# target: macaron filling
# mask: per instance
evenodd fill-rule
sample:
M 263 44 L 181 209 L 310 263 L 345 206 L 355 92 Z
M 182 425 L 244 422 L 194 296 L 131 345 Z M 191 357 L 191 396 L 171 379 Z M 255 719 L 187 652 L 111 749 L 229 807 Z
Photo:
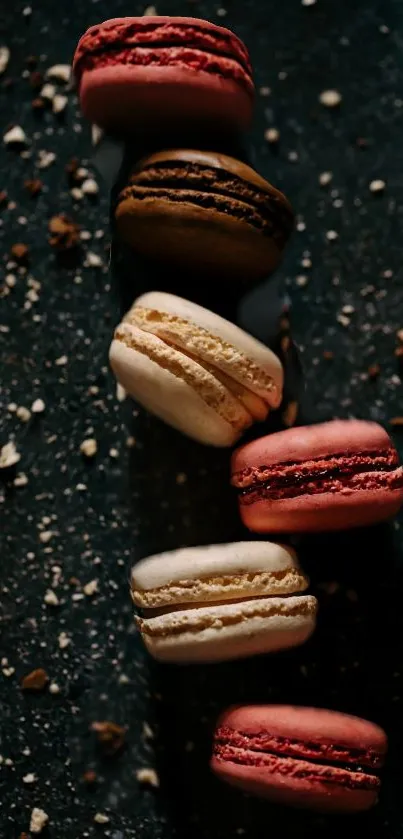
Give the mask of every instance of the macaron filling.
M 200 70 L 234 80 L 245 87 L 253 95 L 252 71 L 247 50 L 238 38 L 223 28 L 204 27 L 189 23 L 176 23 L 170 19 L 150 19 L 149 23 L 140 19 L 118 20 L 99 27 L 93 27 L 84 35 L 79 44 L 75 58 L 74 69 L 77 79 L 81 80 L 83 72 L 105 66 L 122 65 L 150 66 L 154 64 L 160 66 L 183 66 L 193 70 Z
M 130 197 L 140 200 L 161 200 L 171 202 L 191 203 L 197 206 L 215 210 L 245 221 L 266 235 L 278 241 L 280 247 L 283 247 L 292 230 L 293 224 L 293 215 L 291 209 L 275 189 L 265 192 L 243 178 L 224 170 L 186 161 L 178 161 L 177 165 L 170 161 L 156 163 L 152 162 L 133 174 L 128 185 L 119 196 L 119 201 Z
M 297 463 L 284 462 L 272 465 L 253 466 L 234 473 L 232 477 L 232 484 L 239 490 L 240 503 L 247 505 L 263 499 L 276 500 L 291 498 L 302 495 L 313 495 L 327 492 L 331 493 L 383 489 L 395 490 L 403 487 L 403 468 L 399 466 L 398 454 L 392 446 L 386 449 L 348 455 L 338 454 Z
M 256 733 L 237 731 L 227 726 L 221 726 L 216 730 L 213 755 L 215 760 L 253 767 L 262 768 L 270 774 L 310 780 L 325 784 L 337 784 L 350 789 L 377 790 L 381 782 L 375 772 L 383 763 L 383 755 L 372 749 L 359 749 L 337 744 L 299 740 L 261 732 Z

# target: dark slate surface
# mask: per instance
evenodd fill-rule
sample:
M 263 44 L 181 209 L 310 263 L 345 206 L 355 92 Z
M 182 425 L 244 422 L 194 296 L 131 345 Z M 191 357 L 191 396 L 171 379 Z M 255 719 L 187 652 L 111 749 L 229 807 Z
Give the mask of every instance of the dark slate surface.
M 1 570 L 1 786 L 0 837 L 12 839 L 27 831 L 32 807 L 42 807 L 50 817 L 46 834 L 55 839 L 107 836 L 116 839 L 224 839 L 248 837 L 367 835 L 387 839 L 402 838 L 402 565 L 400 523 L 363 532 L 305 539 L 300 552 L 321 604 L 318 632 L 305 648 L 281 656 L 212 668 L 160 669 L 147 660 L 133 628 L 126 578 L 131 559 L 155 550 L 244 536 L 227 483 L 228 453 L 203 449 L 115 399 L 115 386 L 107 366 L 107 349 L 121 303 L 107 275 L 109 195 L 102 183 L 97 201 L 73 199 L 63 167 L 74 154 L 84 166 L 91 156 L 89 133 L 78 115 L 76 96 L 70 91 L 64 118 L 32 115 L 26 58 L 39 55 L 39 70 L 70 60 L 76 41 L 87 26 L 112 15 L 141 13 L 139 3 L 56 3 L 44 0 L 31 9 L 19 2 L 2 6 L 2 40 L 11 50 L 11 61 L 1 82 L 2 127 L 17 121 L 28 135 L 30 156 L 24 158 L 2 146 L 0 189 L 6 189 L 11 205 L 2 207 L 0 232 L 5 280 L 1 308 L 3 403 L 0 443 L 13 439 L 22 457 L 15 470 L 28 476 L 26 486 L 5 486 Z M 219 17 L 219 3 L 157 2 L 158 12 L 205 16 L 234 28 L 251 48 L 258 87 L 270 87 L 271 94 L 258 96 L 251 151 L 252 163 L 286 192 L 298 213 L 298 226 L 276 278 L 292 298 L 294 335 L 301 347 L 307 385 L 306 413 L 313 419 L 355 415 L 387 423 L 403 411 L 395 332 L 403 326 L 403 303 L 400 230 L 403 207 L 402 64 L 403 9 L 400 0 L 321 0 L 307 8 L 295 0 L 225 0 L 226 17 Z M 368 816 L 332 819 L 291 812 L 244 798 L 210 779 L 207 763 L 213 722 L 219 710 L 232 702 L 269 700 L 321 705 L 360 714 L 385 725 L 391 741 L 380 805 Z M 86 233 L 77 267 L 61 268 L 47 242 L 47 220 L 60 211 L 70 214 Z M 127 727 L 127 749 L 113 760 L 100 757 L 89 726 L 106 718 Z M 54 692 L 26 695 L 19 687 L 20 678 L 38 666 L 46 669 Z M 8 251 L 15 241 L 29 244 L 31 259 L 26 274 L 8 264 Z M 24 424 L 7 406 L 11 403 L 29 408 L 36 397 L 45 400 L 45 412 Z M 330 111 L 317 102 L 320 92 L 331 87 L 343 94 L 340 109 Z M 159 790 L 139 786 L 135 771 L 152 766 L 160 778 Z M 36 200 L 28 196 L 22 183 L 33 176 L 42 178 L 44 190 Z M 84 437 L 96 437 L 99 452 L 89 462 L 79 452 Z M 282 134 L 277 153 L 264 141 L 264 129 L 275 125 Z M 40 149 L 55 152 L 54 164 L 43 170 L 35 169 Z M 368 184 L 375 178 L 386 180 L 384 195 L 371 194 Z M 100 256 L 103 267 L 84 267 L 90 251 Z M 99 590 L 92 597 L 82 593 L 84 585 L 96 578 Z M 89 768 L 97 772 L 91 791 L 82 779 Z M 334 173 L 326 189 L 317 180 L 324 170 Z M 46 605 L 46 590 L 54 590 L 60 605 Z M 381 366 L 376 380 L 368 378 L 369 365 Z M 109 823 L 94 824 L 95 813 L 107 814 Z M 50 541 L 41 541 L 40 532 L 52 531 Z M 332 243 L 325 236 L 330 229 L 339 235 Z M 198 295 L 189 276 L 189 297 Z

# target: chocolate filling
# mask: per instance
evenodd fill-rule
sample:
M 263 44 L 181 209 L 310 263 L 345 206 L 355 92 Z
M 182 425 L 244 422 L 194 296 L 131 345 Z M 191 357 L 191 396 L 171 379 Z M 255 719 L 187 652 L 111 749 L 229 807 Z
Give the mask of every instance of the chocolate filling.
M 403 488 L 403 470 L 398 464 L 398 454 L 392 447 L 387 450 L 347 456 L 342 454 L 325 457 L 303 463 L 280 463 L 273 466 L 263 466 L 244 469 L 233 476 L 232 483 L 239 491 L 242 504 L 250 504 L 262 499 L 276 499 L 291 498 L 305 494 L 312 495 L 325 492 L 339 492 L 345 490 L 375 489 L 382 486 L 391 489 Z
M 221 170 L 190 163 L 180 163 L 176 166 L 170 161 L 165 164 L 151 164 L 132 176 L 130 184 L 119 196 L 119 202 L 130 195 L 140 200 L 153 197 L 174 202 L 185 202 L 216 210 L 247 222 L 264 234 L 278 241 L 280 246 L 284 245 L 291 232 L 293 225 L 293 214 L 276 193 L 266 193 L 240 177 Z

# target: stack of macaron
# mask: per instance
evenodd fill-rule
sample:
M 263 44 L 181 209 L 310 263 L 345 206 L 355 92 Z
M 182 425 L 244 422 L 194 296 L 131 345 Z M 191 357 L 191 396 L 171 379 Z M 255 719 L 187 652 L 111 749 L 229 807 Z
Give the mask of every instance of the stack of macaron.
M 214 148 L 215 131 L 230 137 L 250 126 L 254 91 L 250 59 L 245 45 L 227 29 L 193 18 L 145 16 L 110 20 L 89 29 L 79 42 L 73 64 L 83 113 L 98 126 L 131 144 L 140 134 L 150 142 L 150 152 L 134 164 L 114 206 L 116 236 L 134 253 L 172 272 L 177 268 L 215 281 L 257 283 L 277 267 L 293 224 L 293 213 L 286 197 L 246 163 Z M 138 611 L 137 624 L 149 654 L 161 662 L 181 664 L 218 662 L 280 651 L 303 644 L 315 629 L 317 600 L 307 592 L 309 582 L 299 564 L 295 550 L 283 543 L 289 535 L 356 527 L 386 520 L 397 512 L 403 501 L 403 469 L 388 433 L 376 423 L 354 420 L 336 420 L 309 427 L 291 428 L 247 443 L 232 453 L 231 482 L 238 496 L 240 517 L 247 530 L 275 539 L 183 548 L 145 558 L 132 569 L 130 593 Z M 110 349 L 110 364 L 119 383 L 137 402 L 169 425 L 204 445 L 231 448 L 249 427 L 280 408 L 285 374 L 280 361 L 270 348 L 216 313 L 166 291 L 149 291 L 136 299 L 116 329 Z M 380 782 L 378 775 L 386 750 L 386 734 L 375 724 L 336 712 L 286 705 L 230 708 L 219 718 L 214 736 L 212 770 L 219 778 L 248 792 L 283 803 L 326 811 L 352 812 L 368 809 L 376 802 Z M 160 138 L 174 133 L 188 137 L 190 129 L 208 139 L 208 148 L 164 147 Z

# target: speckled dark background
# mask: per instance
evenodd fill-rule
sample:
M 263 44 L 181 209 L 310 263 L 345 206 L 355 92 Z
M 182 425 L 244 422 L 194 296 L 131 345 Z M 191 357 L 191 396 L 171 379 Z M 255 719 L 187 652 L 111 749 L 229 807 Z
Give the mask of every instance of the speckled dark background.
M 2 508 L 0 679 L 0 839 L 13 839 L 28 829 L 32 807 L 43 807 L 50 819 L 44 834 L 55 839 L 107 836 L 116 839 L 224 839 L 293 836 L 371 836 L 387 839 L 403 838 L 402 793 L 402 559 L 399 523 L 358 533 L 310 538 L 301 543 L 301 555 L 321 604 L 318 632 L 304 648 L 280 656 L 211 668 L 161 669 L 148 661 L 134 630 L 126 580 L 131 558 L 184 544 L 244 537 L 227 484 L 228 453 L 201 448 L 129 406 L 118 403 L 107 363 L 108 344 L 121 304 L 108 275 L 108 192 L 101 182 L 97 200 L 73 199 L 63 167 L 74 154 L 85 167 L 92 154 L 88 128 L 82 124 L 73 91 L 63 117 L 32 115 L 26 58 L 39 55 L 39 70 L 70 60 L 77 40 L 86 27 L 107 17 L 143 12 L 139 3 L 42 2 L 2 4 L 2 42 L 11 49 L 10 64 L 0 82 L 2 134 L 11 122 L 21 124 L 30 140 L 26 159 L 2 145 L 0 189 L 8 192 L 0 223 L 4 284 L 1 302 L 2 384 L 1 445 L 13 439 L 22 457 L 14 473 L 27 475 L 27 485 L 15 487 L 8 473 Z M 258 96 L 251 148 L 251 162 L 286 192 L 298 214 L 298 226 L 277 276 L 292 298 L 294 334 L 302 350 L 310 416 L 315 419 L 354 415 L 384 422 L 403 413 L 396 333 L 403 325 L 401 224 L 403 208 L 403 8 L 400 0 L 320 0 L 308 9 L 297 0 L 225 0 L 219 3 L 157 1 L 158 12 L 204 16 L 233 27 L 251 48 L 258 88 L 269 87 L 272 93 Z M 368 816 L 330 819 L 287 811 L 243 797 L 210 779 L 207 763 L 213 719 L 226 704 L 246 700 L 316 704 L 360 714 L 383 724 L 391 739 L 380 805 Z M 66 211 L 86 231 L 76 268 L 60 268 L 47 241 L 49 217 Z M 127 749 L 113 760 L 101 759 L 89 728 L 92 721 L 110 719 L 127 727 Z M 54 692 L 22 693 L 19 679 L 36 667 L 46 668 Z M 30 266 L 25 274 L 9 263 L 9 248 L 17 241 L 30 245 Z M 30 406 L 36 397 L 45 400 L 45 411 L 24 424 L 7 405 Z M 160 789 L 141 788 L 135 774 L 141 767 L 154 767 L 160 778 Z M 317 101 L 321 90 L 337 88 L 343 97 L 339 110 L 327 110 Z M 93 460 L 84 460 L 79 447 L 85 437 L 96 437 L 99 449 Z M 22 183 L 35 175 L 45 184 L 40 197 L 31 200 Z M 55 151 L 56 159 L 48 169 L 36 170 L 39 150 Z M 277 153 L 263 138 L 266 127 L 276 126 L 281 134 Z M 369 183 L 376 177 L 387 183 L 381 197 L 370 193 Z M 102 267 L 84 267 L 89 251 L 101 257 Z M 91 768 L 98 778 L 91 791 L 81 778 Z M 96 578 L 99 593 L 86 597 L 82 587 Z M 319 174 L 331 170 L 333 179 L 325 189 L 319 185 Z M 58 607 L 43 602 L 48 588 L 58 596 Z M 109 823 L 95 825 L 94 814 L 106 813 Z M 368 378 L 369 366 L 380 365 L 377 379 Z M 336 242 L 326 240 L 329 229 L 339 233 Z M 40 541 L 41 530 L 53 533 L 48 542 Z M 67 633 L 68 645 L 60 648 L 61 633 Z M 36 778 L 30 785 L 22 779 L 31 772 Z M 146 721 L 155 737 L 143 732 Z

